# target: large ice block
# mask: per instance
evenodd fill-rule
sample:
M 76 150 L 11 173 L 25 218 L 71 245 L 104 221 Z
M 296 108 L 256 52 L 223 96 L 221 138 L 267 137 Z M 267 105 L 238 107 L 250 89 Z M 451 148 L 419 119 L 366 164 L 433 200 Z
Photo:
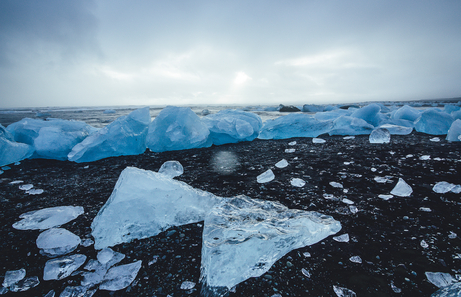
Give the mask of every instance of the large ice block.
M 444 135 L 448 133 L 448 131 L 454 120 L 452 116 L 435 108 L 430 108 L 422 112 L 420 116 L 415 122 L 415 129 L 416 131 L 432 135 Z
M 213 144 L 218 145 L 229 143 L 235 143 L 245 141 L 251 141 L 257 137 L 262 126 L 262 121 L 260 117 L 254 113 L 237 110 L 231 110 L 229 109 L 220 111 L 216 114 L 212 114 L 202 118 L 202 120 L 210 131 L 209 137 Z
M 210 133 L 209 129 L 191 109 L 187 107 L 182 107 L 168 106 L 162 110 L 149 126 L 147 138 L 147 147 L 154 152 L 158 152 L 180 150 L 195 148 L 207 147 L 211 146 L 211 142 L 208 138 Z
M 100 249 L 136 239 L 146 238 L 157 234 L 172 226 L 187 224 L 204 220 L 206 212 L 222 199 L 210 193 L 192 188 L 183 182 L 174 180 L 162 174 L 131 167 L 127 167 L 121 174 L 109 199 L 99 212 L 92 223 L 92 234 L 95 240 L 95 248 Z
M 316 137 L 322 134 L 329 132 L 332 127 L 332 121 L 320 121 L 308 114 L 290 114 L 275 119 L 266 121 L 263 126 L 259 136 L 260 139 L 286 139 L 296 137 Z
M 458 137 L 461 135 L 461 121 L 460 119 L 456 119 L 451 125 L 448 131 L 447 135 L 446 140 L 451 141 L 459 141 Z
M 378 104 L 374 103 L 363 107 L 355 111 L 351 114 L 351 117 L 359 118 L 364 120 L 368 123 L 376 127 L 378 126 L 381 119 L 380 114 L 381 107 Z
M 87 137 L 80 143 L 74 146 L 68 156 L 68 160 L 76 162 L 90 162 L 109 157 L 127 155 L 136 155 L 144 153 L 146 149 L 146 138 L 150 121 L 149 107 L 138 109 L 125 116 L 120 117 L 107 126 Z
M 393 119 L 398 119 L 405 120 L 413 122 L 416 121 L 421 114 L 421 111 L 407 105 L 405 105 L 400 108 L 391 114 Z
M 329 132 L 329 135 L 365 135 L 369 134 L 374 130 L 374 126 L 368 123 L 364 120 L 359 118 L 348 116 L 342 116 L 333 121 L 333 126 Z
M 33 147 L 27 144 L 15 142 L 3 137 L 0 137 L 0 166 L 11 164 L 28 158 L 32 156 L 34 151 Z
M 205 218 L 202 245 L 201 278 L 203 296 L 217 296 L 241 282 L 251 277 L 257 277 L 269 270 L 273 263 L 292 250 L 317 243 L 330 235 L 337 233 L 341 228 L 341 223 L 330 217 L 319 213 L 288 208 L 277 202 L 254 199 L 244 196 L 239 196 L 224 200 L 212 208 Z

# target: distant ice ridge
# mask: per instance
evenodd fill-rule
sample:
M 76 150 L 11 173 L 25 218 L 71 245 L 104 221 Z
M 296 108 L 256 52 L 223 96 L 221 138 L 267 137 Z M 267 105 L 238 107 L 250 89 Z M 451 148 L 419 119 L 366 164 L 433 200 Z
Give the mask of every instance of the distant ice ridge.
M 15 141 L 31 145 L 34 149 L 34 158 L 42 158 L 62 160 L 67 160 L 67 156 L 74 146 L 81 142 L 89 135 L 95 132 L 97 129 L 85 123 L 86 122 L 57 119 L 48 119 L 46 120 L 25 118 L 8 126 L 7 129 L 14 137 Z
M 258 136 L 262 126 L 262 121 L 260 117 L 254 113 L 237 110 L 232 110 L 222 110 L 215 114 L 208 115 L 202 118 L 202 120 L 210 131 L 209 139 L 213 144 L 218 145 L 229 143 L 235 143 L 243 141 L 252 141 Z
M 146 143 L 148 148 L 152 151 L 156 152 L 171 151 L 207 147 L 211 146 L 211 141 L 208 139 L 210 132 L 205 123 L 188 107 L 182 107 L 168 106 L 162 110 L 159 114 L 149 125 Z
M 120 117 L 110 124 L 97 132 L 92 134 L 80 143 L 74 146 L 68 156 L 68 160 L 76 162 L 89 162 L 109 157 L 127 155 L 136 155 L 144 153 L 146 149 L 146 138 L 150 121 L 149 107 L 138 109 L 125 116 Z
M 291 250 L 314 244 L 333 234 L 337 233 L 341 228 L 341 224 L 330 216 L 326 216 L 319 213 L 293 209 L 289 209 L 278 202 L 265 201 L 244 196 L 239 196 L 227 199 L 215 205 L 205 217 L 203 234 L 201 275 L 202 291 L 203 296 L 219 296 L 239 283 L 251 277 L 258 277 L 268 271 L 273 264 Z
M 222 199 L 210 193 L 193 188 L 183 182 L 174 180 L 162 174 L 131 167 L 127 167 L 121 174 L 109 199 L 99 212 L 92 223 L 92 234 L 95 240 L 95 248 L 100 249 L 136 239 L 145 238 L 156 235 L 172 226 L 187 224 L 204 220 L 206 212 Z

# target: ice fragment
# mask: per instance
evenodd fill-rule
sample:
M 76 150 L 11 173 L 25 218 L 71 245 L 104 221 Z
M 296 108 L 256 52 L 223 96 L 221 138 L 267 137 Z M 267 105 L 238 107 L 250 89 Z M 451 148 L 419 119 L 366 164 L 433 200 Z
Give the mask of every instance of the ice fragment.
M 361 264 L 362 262 L 362 260 L 360 256 L 353 256 L 348 259 L 351 261 L 351 262 Z
M 461 295 L 461 282 L 458 282 L 442 288 L 437 291 L 430 296 L 432 297 L 460 297 Z
M 292 186 L 299 187 L 303 187 L 306 183 L 305 181 L 299 178 L 292 178 L 290 182 Z
M 7 288 L 23 279 L 26 275 L 26 271 L 23 267 L 22 269 L 16 270 L 7 271 L 5 274 L 5 275 L 2 286 Z
M 340 286 L 333 285 L 333 289 L 335 293 L 338 297 L 356 297 L 356 293 L 353 291 L 349 289 L 342 287 L 338 287 Z
M 388 130 L 384 128 L 378 128 L 374 130 L 373 130 L 369 136 L 369 142 L 373 144 L 378 144 L 389 143 L 391 134 L 390 134 L 389 130 Z
M 90 297 L 94 295 L 97 290 L 98 289 L 90 289 L 86 286 L 67 286 L 60 295 L 60 297 Z
M 402 197 L 406 197 L 410 196 L 413 191 L 411 187 L 401 178 L 399 178 L 399 181 L 391 192 L 391 194 L 397 196 Z
M 430 246 L 428 244 L 425 240 L 421 240 L 420 244 L 421 246 L 422 247 L 426 249 Z
M 335 182 L 331 182 L 329 183 L 332 187 L 337 188 L 343 188 L 343 185 L 341 183 Z
M 272 181 L 275 177 L 275 176 L 271 169 L 270 169 L 257 176 L 257 182 L 260 183 L 266 183 Z
M 37 239 L 36 242 L 38 248 L 41 249 L 41 253 L 45 255 L 50 257 L 54 257 L 66 254 L 71 252 L 76 249 L 81 242 L 81 240 L 78 236 L 67 230 L 62 228 L 53 228 L 45 231 L 40 234 Z
M 448 238 L 453 239 L 454 239 L 458 236 L 457 235 L 455 232 L 451 231 L 450 232 L 448 236 Z
M 304 268 L 303 267 L 301 271 L 302 273 L 302 274 L 308 278 L 312 277 L 311 276 L 310 272 Z
M 439 183 L 435 184 L 432 190 L 437 193 L 446 193 L 452 190 L 456 185 L 454 184 L 443 181 L 441 182 L 437 182 Z
M 312 142 L 316 144 L 321 144 L 327 142 L 323 139 L 319 138 L 314 138 L 313 137 Z
M 181 284 L 180 289 L 185 290 L 189 290 L 194 288 L 196 284 L 197 283 L 189 281 L 185 281 Z
M 86 260 L 87 256 L 80 254 L 76 254 L 74 255 L 66 256 L 59 258 L 52 259 L 46 262 L 44 270 L 44 274 L 43 279 L 46 280 L 60 280 L 65 278 L 72 274 L 76 270 L 83 265 Z
M 378 196 L 378 197 L 384 200 L 388 200 L 393 198 L 394 197 L 393 195 L 381 194 L 379 195 Z
M 338 236 L 333 237 L 333 241 L 334 240 L 338 242 L 349 242 L 350 238 L 349 239 L 349 235 L 350 234 L 346 233 Z
M 458 281 L 450 275 L 452 274 L 440 272 L 425 272 L 425 274 L 429 282 L 430 282 L 439 288 L 442 288 L 450 285 Z
M 39 285 L 40 283 L 39 278 L 36 276 L 32 276 L 34 277 L 29 277 L 25 278 L 14 284 L 8 289 L 13 292 L 21 292 L 26 291 L 30 289 Z
M 142 260 L 140 260 L 133 263 L 117 266 L 110 269 L 104 277 L 103 281 L 99 287 L 100 290 L 117 291 L 125 288 L 129 286 L 133 282 L 137 275 L 140 269 L 142 264 Z
M 77 218 L 80 215 L 84 213 L 83 207 L 79 206 L 57 206 L 59 207 L 54 207 L 37 210 L 28 212 L 20 215 L 20 217 L 22 220 L 13 224 L 13 228 L 21 230 L 43 229 L 42 230 L 62 225 Z
M 32 195 L 38 195 L 43 193 L 45 191 L 42 189 L 33 189 L 26 191 L 27 194 Z
M 294 149 L 285 149 L 285 153 L 293 153 L 297 150 Z
M 20 185 L 19 188 L 21 190 L 25 190 L 25 191 L 29 190 L 33 188 L 33 185 L 31 184 L 23 184 L 25 185 Z
M 284 168 L 288 166 L 289 165 L 287 161 L 288 160 L 283 159 L 282 160 L 276 163 L 275 166 L 278 168 Z
M 184 171 L 183 167 L 180 162 L 176 161 L 166 161 L 161 167 L 158 172 L 167 176 L 171 178 L 182 175 Z

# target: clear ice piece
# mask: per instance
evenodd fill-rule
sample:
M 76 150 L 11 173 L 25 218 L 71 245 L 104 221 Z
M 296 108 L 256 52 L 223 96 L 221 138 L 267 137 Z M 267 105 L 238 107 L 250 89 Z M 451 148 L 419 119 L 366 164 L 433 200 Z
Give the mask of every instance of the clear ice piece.
M 181 284 L 180 289 L 185 290 L 189 290 L 194 288 L 196 284 L 197 283 L 189 281 L 185 281 Z
M 337 233 L 341 228 L 341 223 L 330 217 L 319 213 L 293 209 L 289 209 L 277 202 L 254 199 L 244 196 L 237 196 L 223 201 L 212 208 L 205 218 L 203 235 L 201 271 L 202 291 L 222 292 L 228 290 L 239 283 L 251 277 L 256 277 L 260 276 L 269 270 L 273 263 L 292 250 L 317 243 L 330 235 Z
M 272 181 L 275 177 L 275 176 L 272 170 L 270 169 L 257 176 L 257 182 L 260 183 L 266 183 Z
M 439 272 L 425 272 L 425 274 L 429 282 L 430 282 L 439 288 L 442 288 L 450 285 L 458 281 L 454 278 L 453 278 L 451 274 L 447 273 Z
M 333 290 L 338 297 L 355 297 L 357 296 L 355 292 L 349 289 L 342 287 L 338 287 L 340 286 L 333 285 Z
M 37 248 L 41 249 L 41 253 L 47 256 L 52 257 L 60 256 L 71 252 L 76 249 L 81 242 L 81 240 L 78 236 L 71 232 L 65 229 L 61 228 L 53 228 L 45 231 L 40 234 L 36 240 Z
M 296 150 L 297 149 L 285 149 L 285 153 L 294 153 Z
M 348 259 L 351 261 L 351 262 L 361 264 L 362 262 L 362 260 L 360 256 L 353 256 Z
M 429 245 L 425 240 L 421 240 L 420 245 L 421 247 L 425 248 L 425 249 L 429 247 Z
M 378 197 L 384 200 L 389 200 L 393 198 L 394 197 L 393 195 L 385 194 L 379 194 Z
M 391 136 L 390 131 L 384 128 L 376 128 L 378 129 L 374 129 L 369 136 L 369 142 L 373 144 L 378 144 L 389 143 L 390 141 Z
M 104 277 L 103 281 L 99 287 L 100 290 L 117 291 L 125 288 L 129 286 L 133 282 L 137 275 L 140 269 L 142 264 L 142 260 L 140 260 L 133 263 L 117 266 L 110 269 Z
M 108 262 L 114 257 L 115 253 L 111 248 L 105 248 L 98 252 L 97 257 L 98 261 L 102 264 L 106 264 Z
M 301 269 L 302 274 L 308 278 L 312 277 L 311 276 L 310 272 L 304 268 Z
M 288 160 L 283 159 L 282 160 L 276 163 L 275 166 L 278 168 L 284 168 L 288 166 L 289 165 L 287 161 Z
M 27 144 L 13 141 L 7 139 L 0 136 L 0 150 L 2 153 L 0 156 L 0 166 L 11 164 L 28 158 L 32 155 L 34 151 L 33 147 Z
M 292 186 L 299 187 L 303 187 L 306 183 L 303 179 L 297 178 L 292 178 L 290 182 Z
M 334 240 L 338 242 L 349 242 L 350 238 L 349 239 L 349 234 L 347 233 L 343 234 L 342 235 L 333 237 L 333 241 Z
M 60 280 L 65 278 L 72 274 L 76 270 L 83 265 L 87 258 L 85 255 L 79 254 L 73 254 L 75 255 L 66 256 L 59 258 L 55 258 L 50 260 L 46 262 L 44 270 L 44 274 L 43 279 L 46 280 Z
M 451 191 L 457 185 L 443 181 L 435 184 L 432 190 L 437 193 L 446 193 Z
M 322 144 L 326 142 L 324 139 L 320 138 L 313 138 L 312 141 L 313 143 L 318 144 Z
M 332 187 L 337 188 L 343 188 L 343 185 L 341 183 L 335 182 L 331 182 L 329 183 Z
M 407 197 L 411 195 L 413 191 L 411 187 L 401 178 L 399 178 L 399 181 L 391 192 L 391 194 L 396 196 L 403 197 Z
M 180 162 L 176 161 L 167 161 L 161 166 L 158 172 L 167 176 L 171 178 L 182 175 L 184 171 L 183 167 Z
M 43 230 L 62 225 L 75 219 L 80 215 L 84 213 L 83 207 L 79 206 L 57 206 L 59 207 L 54 207 L 37 210 L 28 212 L 20 215 L 20 217 L 22 220 L 13 224 L 13 228 L 21 230 L 26 230 L 39 229 Z
M 419 117 L 415 122 L 415 129 L 416 131 L 432 135 L 446 135 L 454 120 L 451 115 L 439 110 L 435 108 L 429 108 L 424 110 Z
M 33 184 L 23 184 L 25 185 L 20 185 L 19 188 L 20 190 L 24 190 L 25 191 L 29 190 L 33 188 Z
M 34 277 L 29 277 L 25 278 L 14 284 L 9 287 L 10 291 L 15 292 L 21 292 L 26 291 L 30 289 L 39 285 L 40 283 L 39 278 L 36 276 L 32 276 Z
M 5 275 L 2 286 L 7 288 L 23 279 L 26 275 L 26 271 L 23 267 L 22 269 L 16 270 L 7 271 L 5 274 Z
M 45 191 L 42 189 L 33 189 L 26 191 L 27 194 L 32 195 L 38 195 L 43 193 Z

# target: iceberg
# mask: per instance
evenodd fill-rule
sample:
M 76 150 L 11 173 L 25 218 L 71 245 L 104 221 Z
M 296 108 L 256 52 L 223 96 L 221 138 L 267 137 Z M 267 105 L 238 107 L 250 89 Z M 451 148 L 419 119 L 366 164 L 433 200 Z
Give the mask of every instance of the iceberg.
M 120 117 L 110 124 L 89 136 L 73 147 L 71 152 L 68 155 L 68 159 L 77 163 L 94 161 L 109 157 L 127 155 L 136 155 L 144 153 L 146 149 L 146 140 L 150 118 L 149 107 L 138 109 L 125 116 Z
M 13 228 L 20 230 L 36 230 L 38 229 L 43 230 L 59 226 L 71 221 L 78 217 L 80 215 L 84 213 L 83 207 L 79 206 L 57 206 L 59 207 L 54 207 L 37 210 L 21 214 L 20 217 L 22 220 L 13 224 Z
M 381 119 L 379 115 L 380 115 L 381 106 L 375 103 L 374 103 L 363 107 L 355 111 L 351 114 L 351 117 L 359 118 L 364 120 L 371 125 L 376 126 L 374 127 L 378 126 Z
M 378 144 L 389 143 L 390 141 L 391 135 L 389 131 L 389 130 L 382 128 L 376 128 L 378 129 L 374 129 L 369 136 L 369 142 L 374 144 Z
M 333 125 L 330 131 L 329 130 L 329 135 L 344 135 L 342 136 L 351 135 L 366 135 L 371 133 L 374 128 L 374 126 L 368 123 L 362 119 L 349 116 L 341 116 L 333 121 Z
M 456 119 L 451 125 L 447 133 L 446 141 L 460 141 L 459 138 L 459 137 L 461 134 L 461 121 L 460 119 Z
M 413 122 L 417 120 L 421 113 L 421 111 L 407 105 L 405 105 L 393 112 L 391 118 L 395 119 L 404 120 L 408 121 Z
M 28 158 L 32 156 L 34 152 L 33 147 L 27 144 L 15 142 L 3 137 L 0 137 L 0 166 L 8 165 Z
M 276 261 L 292 250 L 317 243 L 330 235 L 337 233 L 341 228 L 341 224 L 331 217 L 319 213 L 293 209 L 289 209 L 277 202 L 254 199 L 244 196 L 238 196 L 224 200 L 220 203 L 215 205 L 205 217 L 202 243 L 201 272 L 202 294 L 206 296 L 218 296 L 239 283 L 251 277 L 258 277 L 267 272 Z
M 203 123 L 206 125 L 210 132 L 209 139 L 213 144 L 218 145 L 229 143 L 235 143 L 245 141 L 252 141 L 258 136 L 262 126 L 262 121 L 260 117 L 254 113 L 237 110 L 229 110 L 221 110 L 217 113 L 202 118 Z
M 182 175 L 184 171 L 183 167 L 180 162 L 176 161 L 167 161 L 161 166 L 158 172 L 167 176 L 171 178 Z
M 210 208 L 222 199 L 210 193 L 195 189 L 183 182 L 177 181 L 158 173 L 132 167 L 128 167 L 122 171 L 111 195 L 92 222 L 92 234 L 95 240 L 95 249 L 100 249 L 136 239 L 140 239 L 154 236 L 170 227 L 202 221 Z
M 416 131 L 432 135 L 443 135 L 447 134 L 454 120 L 452 116 L 446 113 L 434 108 L 430 108 L 422 112 L 420 116 L 415 123 L 415 129 Z
M 149 149 L 155 152 L 171 151 L 178 150 L 207 147 L 211 146 L 211 141 L 208 139 L 210 132 L 206 125 L 200 119 L 189 107 L 182 107 L 168 106 L 162 110 L 156 118 L 150 123 L 146 142 Z
M 37 247 L 41 250 L 41 254 L 51 257 L 61 256 L 69 253 L 76 249 L 81 242 L 81 240 L 78 236 L 71 232 L 65 229 L 59 228 L 53 228 L 45 231 L 40 234 L 36 240 Z
M 76 254 L 74 255 L 66 256 L 59 258 L 52 259 L 47 261 L 45 265 L 43 279 L 46 280 L 60 280 L 65 278 L 72 274 L 76 270 L 85 263 L 87 256 L 80 254 Z
M 402 197 L 406 197 L 410 196 L 413 191 L 411 187 L 401 178 L 399 178 L 399 181 L 391 192 L 391 194 L 397 196 Z
M 100 290 L 117 291 L 125 288 L 129 286 L 133 281 L 136 277 L 141 267 L 142 261 L 140 260 L 133 263 L 129 264 L 122 265 L 111 268 L 104 277 L 103 281 L 99 287 Z
M 275 119 L 265 121 L 258 138 L 263 139 L 286 139 L 296 137 L 315 137 L 329 132 L 332 126 L 332 121 L 320 121 L 308 114 L 291 114 L 279 117 Z

